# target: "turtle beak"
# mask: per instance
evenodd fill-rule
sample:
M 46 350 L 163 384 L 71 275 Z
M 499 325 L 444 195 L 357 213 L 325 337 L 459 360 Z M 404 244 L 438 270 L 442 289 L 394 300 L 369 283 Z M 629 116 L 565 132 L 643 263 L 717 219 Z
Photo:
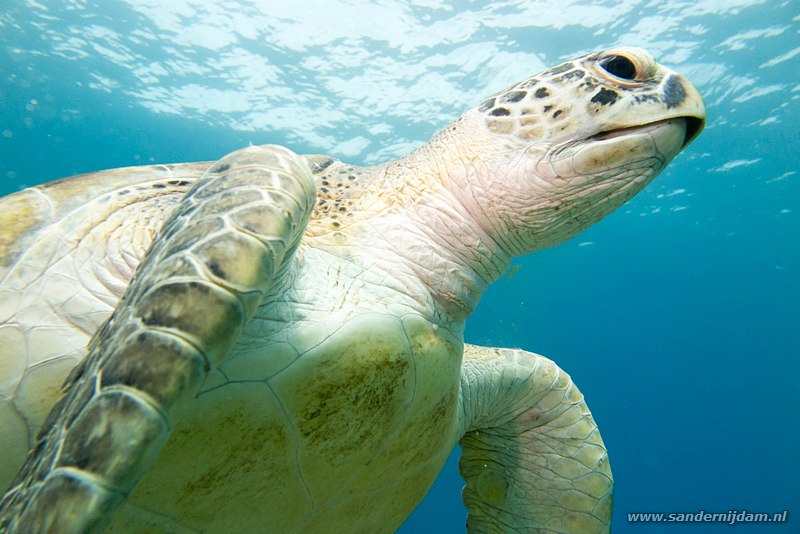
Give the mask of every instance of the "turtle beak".
M 686 130 L 682 150 L 697 137 L 704 128 L 706 120 L 706 110 L 701 95 L 688 79 L 672 70 L 665 68 L 666 73 L 660 85 L 663 101 L 667 109 L 674 112 L 674 118 L 685 118 Z
M 684 136 L 680 150 L 681 151 L 698 136 L 704 127 L 705 121 L 705 117 L 689 116 L 679 116 L 659 120 L 655 122 L 600 132 L 588 138 L 589 140 L 598 141 L 606 140 L 645 130 L 650 129 L 660 124 L 670 122 L 674 124 L 682 124 L 685 129 Z

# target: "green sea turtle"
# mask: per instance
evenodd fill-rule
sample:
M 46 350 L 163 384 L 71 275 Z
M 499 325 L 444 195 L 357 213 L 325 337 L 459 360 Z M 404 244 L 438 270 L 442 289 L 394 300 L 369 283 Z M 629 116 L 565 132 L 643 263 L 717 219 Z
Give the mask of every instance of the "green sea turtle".
M 604 445 L 579 390 L 551 360 L 525 351 L 464 345 L 463 326 L 485 289 L 508 269 L 511 258 L 563 242 L 621 205 L 654 178 L 704 127 L 702 97 L 684 77 L 658 64 L 642 49 L 620 48 L 581 57 L 529 78 L 481 102 L 417 150 L 397 161 L 361 168 L 321 155 L 299 156 L 279 146 L 248 147 L 214 162 L 115 169 L 71 178 L 27 189 L 0 200 L 0 480 L 10 486 L 0 509 L 2 532 L 80 532 L 105 528 L 113 532 L 381 532 L 396 529 L 421 500 L 457 442 L 464 448 L 460 463 L 470 531 L 605 532 L 610 526 L 612 480 Z

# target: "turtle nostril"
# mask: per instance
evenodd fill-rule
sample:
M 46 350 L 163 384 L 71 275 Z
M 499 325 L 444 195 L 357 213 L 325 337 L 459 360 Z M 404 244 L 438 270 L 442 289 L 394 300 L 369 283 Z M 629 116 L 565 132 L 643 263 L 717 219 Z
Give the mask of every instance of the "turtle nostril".
M 637 74 L 636 67 L 632 61 L 625 56 L 617 55 L 612 55 L 605 58 L 600 61 L 600 66 L 609 73 L 619 78 L 627 80 L 634 80 Z

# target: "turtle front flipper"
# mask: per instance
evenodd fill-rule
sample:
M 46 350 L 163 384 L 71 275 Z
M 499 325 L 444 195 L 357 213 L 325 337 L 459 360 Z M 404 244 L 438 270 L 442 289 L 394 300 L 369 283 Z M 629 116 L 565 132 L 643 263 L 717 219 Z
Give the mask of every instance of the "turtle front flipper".
M 265 295 L 278 287 L 292 254 L 300 241 L 314 205 L 314 181 L 305 162 L 289 150 L 275 146 L 251 147 L 229 154 L 206 171 L 173 212 L 149 250 L 115 312 L 90 343 L 89 355 L 71 374 L 64 386 L 64 393 L 48 417 L 23 468 L 0 504 L 0 532 L 83 532 L 101 529 L 156 458 L 170 430 L 173 410 L 181 402 L 192 398 L 208 372 L 222 361 Z
M 462 402 L 464 429 L 460 470 L 466 482 L 462 497 L 468 509 L 467 532 L 521 532 L 540 531 L 583 534 L 608 532 L 610 527 L 613 483 L 605 447 L 583 397 L 567 374 L 547 358 L 520 350 L 466 346 L 462 368 Z

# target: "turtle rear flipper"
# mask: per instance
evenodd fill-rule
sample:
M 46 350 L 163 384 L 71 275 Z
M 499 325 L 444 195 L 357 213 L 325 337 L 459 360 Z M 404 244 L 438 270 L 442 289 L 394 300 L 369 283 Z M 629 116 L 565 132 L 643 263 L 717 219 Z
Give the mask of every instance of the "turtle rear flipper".
M 63 396 L 51 412 L 15 482 L 0 504 L 0 532 L 84 532 L 101 528 L 155 460 L 169 432 L 173 407 L 193 397 L 209 370 L 222 362 L 264 296 L 280 285 L 281 276 L 300 241 L 314 205 L 314 181 L 305 161 L 283 147 L 267 146 L 238 150 L 213 165 L 186 195 L 161 230 L 112 316 L 93 338 L 86 360 L 74 370 L 65 384 Z

